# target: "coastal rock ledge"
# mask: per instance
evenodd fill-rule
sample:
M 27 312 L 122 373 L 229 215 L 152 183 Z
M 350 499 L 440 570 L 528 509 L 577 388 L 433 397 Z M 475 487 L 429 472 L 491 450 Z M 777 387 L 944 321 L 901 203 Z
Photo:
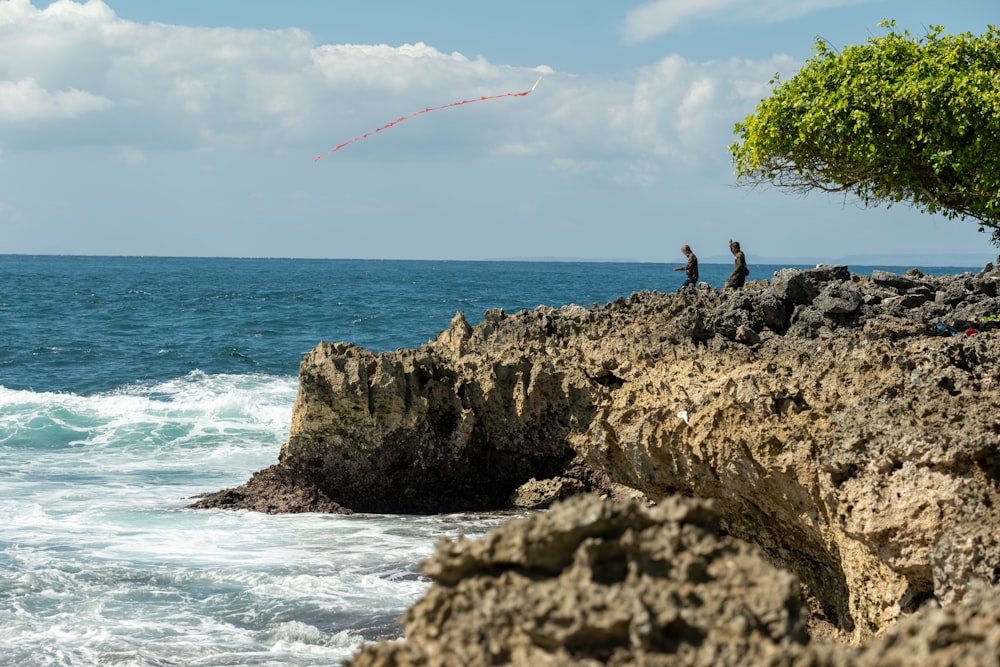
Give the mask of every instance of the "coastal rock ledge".
M 656 518 L 643 504 L 677 507 L 678 495 L 709 501 L 717 536 L 744 542 L 801 586 L 809 635 L 831 635 L 856 643 L 888 632 L 901 617 L 934 606 L 950 609 L 997 595 L 1000 578 L 1000 321 L 1000 273 L 990 265 L 977 274 L 938 277 L 877 271 L 869 277 L 853 275 L 844 266 L 786 269 L 737 291 L 720 292 L 704 285 L 674 294 L 643 292 L 604 305 L 547 307 L 511 314 L 491 309 L 474 328 L 460 312 L 439 336 L 422 347 L 377 354 L 346 343 L 321 343 L 303 359 L 289 439 L 275 464 L 239 487 L 207 495 L 193 505 L 276 512 L 317 511 L 412 513 L 540 507 L 590 491 Z M 791 629 L 787 642 L 800 642 L 792 611 L 779 624 Z M 588 547 L 573 558 L 601 559 L 602 549 Z M 537 529 L 530 539 L 543 551 L 551 543 Z M 499 577 L 509 566 L 500 560 L 486 568 Z M 786 588 L 784 577 L 767 574 L 768 583 Z M 764 584 L 745 581 L 747 591 Z

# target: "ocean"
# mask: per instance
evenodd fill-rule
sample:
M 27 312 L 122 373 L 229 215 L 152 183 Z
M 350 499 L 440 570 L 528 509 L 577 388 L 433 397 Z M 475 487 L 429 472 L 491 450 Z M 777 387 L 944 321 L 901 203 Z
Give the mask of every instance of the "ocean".
M 684 278 L 671 264 L 587 262 L 492 262 L 38 256 L 0 255 L 0 665 L 155 665 L 160 666 L 337 665 L 365 641 L 400 635 L 399 617 L 430 585 L 416 567 L 442 537 L 477 536 L 511 517 L 505 513 L 426 516 L 350 515 L 272 515 L 185 509 L 194 495 L 241 484 L 255 471 L 275 463 L 290 426 L 299 362 L 319 341 L 349 341 L 377 352 L 418 346 L 435 337 L 459 310 L 475 325 L 487 309 L 519 310 L 547 306 L 602 304 L 641 290 L 675 291 Z M 702 280 L 720 288 L 731 265 L 702 265 Z M 982 267 L 920 267 L 926 273 L 961 273 Z M 751 266 L 751 279 L 767 278 L 782 266 Z M 881 268 L 903 272 L 899 267 L 849 267 L 858 274 Z

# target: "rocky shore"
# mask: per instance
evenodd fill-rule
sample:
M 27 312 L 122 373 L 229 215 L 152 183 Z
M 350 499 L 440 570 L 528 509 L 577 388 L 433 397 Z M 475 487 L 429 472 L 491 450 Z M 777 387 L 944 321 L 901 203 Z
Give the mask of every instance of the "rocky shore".
M 541 508 L 566 498 L 551 510 L 504 526 L 484 541 L 442 544 L 424 569 L 436 584 L 406 616 L 407 640 L 367 648 L 355 664 L 836 664 L 915 664 L 901 660 L 924 648 L 939 659 L 976 642 L 993 649 L 992 659 L 968 664 L 998 664 L 997 586 L 1000 581 L 1000 345 L 1000 273 L 991 266 L 978 273 L 944 277 L 876 272 L 865 278 L 833 265 L 806 271 L 787 269 L 734 293 L 701 286 L 675 294 L 641 292 L 605 305 L 548 307 L 512 314 L 489 310 L 474 328 L 460 312 L 436 339 L 419 348 L 378 354 L 344 343 L 322 343 L 303 359 L 291 431 L 277 463 L 240 487 L 207 495 L 194 506 L 287 511 L 433 512 L 512 507 Z

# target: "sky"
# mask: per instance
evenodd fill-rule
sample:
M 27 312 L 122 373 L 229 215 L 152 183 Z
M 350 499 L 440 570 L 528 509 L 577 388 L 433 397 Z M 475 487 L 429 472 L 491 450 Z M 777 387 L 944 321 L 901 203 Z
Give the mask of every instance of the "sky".
M 931 25 L 978 34 L 1000 21 L 995 0 L 510 0 L 502 2 L 382 0 L 0 0 L 0 253 L 468 260 L 550 258 L 681 262 L 680 245 L 689 244 L 703 261 L 728 255 L 728 239 L 739 240 L 749 257 L 827 261 L 886 254 L 960 256 L 979 266 L 999 252 L 973 223 L 924 214 L 905 205 L 866 209 L 842 196 L 737 186 L 727 147 L 736 140 L 732 128 L 769 94 L 773 75 L 788 79 L 809 59 L 817 36 L 840 48 L 885 33 L 877 24 L 886 17 L 919 36 Z M 315 161 L 333 147 L 423 109 L 494 96 L 409 118 Z

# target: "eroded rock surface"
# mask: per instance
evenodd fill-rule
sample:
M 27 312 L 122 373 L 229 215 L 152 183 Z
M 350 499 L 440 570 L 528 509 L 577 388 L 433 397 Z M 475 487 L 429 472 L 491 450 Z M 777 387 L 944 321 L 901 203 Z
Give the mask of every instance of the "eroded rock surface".
M 1000 572 L 1000 324 L 987 318 L 1000 312 L 1000 277 L 995 270 L 946 278 L 876 272 L 870 279 L 851 275 L 845 267 L 822 267 L 808 271 L 788 269 L 735 293 L 697 287 L 677 294 L 639 293 L 602 306 L 542 308 L 510 315 L 492 310 L 473 328 L 460 312 L 437 338 L 419 349 L 377 354 L 343 343 L 322 343 L 303 360 L 291 432 L 273 472 L 317 491 L 330 502 L 356 511 L 423 512 L 508 507 L 513 496 L 534 507 L 577 491 L 597 491 L 617 498 L 640 494 L 658 504 L 677 494 L 712 499 L 722 531 L 748 542 L 799 578 L 814 621 L 820 619 L 856 641 L 875 635 L 927 601 L 957 605 L 978 582 L 996 585 Z M 268 507 L 250 486 L 205 497 L 199 506 Z
M 672 497 L 649 509 L 636 501 L 617 503 L 582 494 L 557 505 L 552 511 L 503 525 L 481 540 L 443 541 L 421 569 L 436 583 L 403 618 L 407 639 L 370 645 L 351 663 L 356 667 L 380 667 L 414 665 L 646 665 L 677 664 L 726 666 L 762 664 L 806 641 L 805 620 L 796 577 L 771 565 L 748 543 L 718 535 L 717 517 L 710 502 Z
M 404 615 L 405 638 L 366 645 L 350 664 L 354 667 L 612 665 L 716 667 L 735 666 L 860 667 L 973 665 L 984 667 L 1000 665 L 1000 598 L 995 591 L 974 585 L 963 602 L 943 608 L 929 605 L 893 627 L 886 636 L 859 647 L 808 638 L 804 628 L 808 612 L 801 599 L 797 578 L 769 563 L 755 546 L 719 533 L 713 501 L 671 497 L 652 507 L 636 502 L 617 503 L 582 494 L 556 505 L 550 512 L 507 523 L 480 540 L 442 541 L 421 568 L 434 582 L 427 594 Z

